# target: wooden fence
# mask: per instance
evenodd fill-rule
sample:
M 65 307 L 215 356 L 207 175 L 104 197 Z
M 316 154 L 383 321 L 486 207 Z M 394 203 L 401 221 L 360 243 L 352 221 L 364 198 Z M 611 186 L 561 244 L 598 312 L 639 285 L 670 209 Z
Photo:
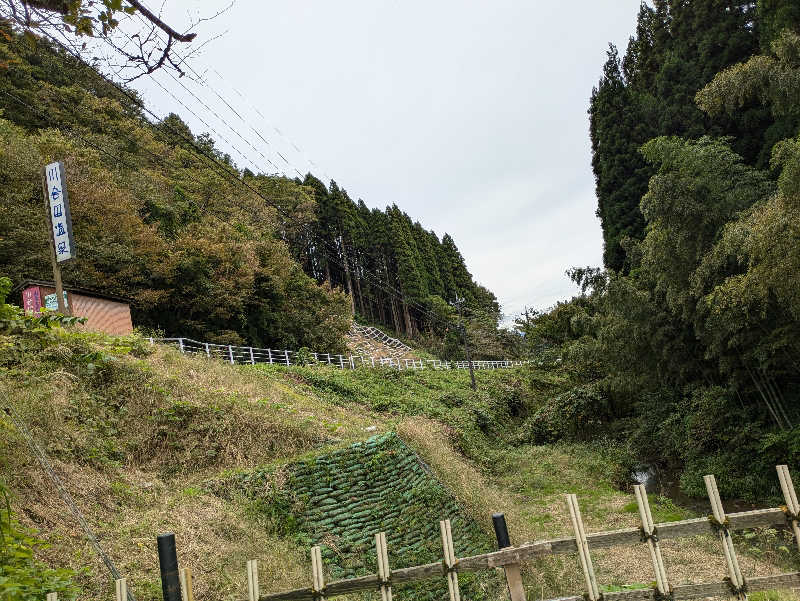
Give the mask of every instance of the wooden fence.
M 204 356 L 223 360 L 232 364 L 269 364 L 289 366 L 308 363 L 323 364 L 342 369 L 354 369 L 362 367 L 386 367 L 403 370 L 446 369 L 466 369 L 470 366 L 468 361 L 457 361 L 451 362 L 438 360 L 404 359 L 389 357 L 370 357 L 312 352 L 300 354 L 296 351 L 269 349 L 246 346 L 224 345 L 200 342 L 187 338 L 148 338 L 152 344 L 162 343 L 174 346 L 183 353 Z M 516 367 L 528 362 L 504 360 L 502 361 L 472 361 L 473 369 L 494 369 Z
M 746 601 L 748 592 L 800 587 L 800 572 L 746 578 L 740 567 L 731 535 L 731 531 L 786 524 L 791 530 L 800 548 L 800 504 L 787 466 L 781 465 L 776 468 L 786 504 L 782 507 L 725 514 L 714 476 L 704 476 L 712 511 L 708 517 L 654 524 L 646 491 L 642 485 L 635 485 L 634 491 L 641 523 L 640 527 L 586 534 L 576 495 L 566 496 L 574 536 L 519 545 L 484 554 L 461 558 L 455 556 L 450 520 L 440 522 L 443 561 L 397 569 L 390 569 L 386 535 L 382 532 L 375 534 L 378 573 L 349 579 L 326 582 L 320 546 L 311 548 L 311 586 L 287 591 L 262 595 L 260 591 L 257 560 L 247 561 L 248 601 L 323 601 L 327 598 L 363 591 L 379 591 L 382 601 L 392 601 L 392 585 L 436 578 L 447 579 L 450 601 L 461 601 L 458 577 L 460 573 L 504 568 L 511 601 L 526 601 L 526 595 L 518 572 L 522 562 L 550 555 L 577 553 L 587 592 L 547 601 L 674 601 L 704 597 L 731 596 Z M 660 547 L 660 540 L 697 536 L 705 534 L 719 536 L 728 576 L 718 581 L 674 586 L 670 583 Z M 593 568 L 591 550 L 635 544 L 647 544 L 655 580 L 655 587 L 601 593 Z M 187 568 L 179 571 L 182 601 L 193 601 L 191 571 Z M 128 601 L 126 579 L 117 579 L 115 583 L 115 601 Z M 57 593 L 49 593 L 46 601 L 57 601 Z
M 782 507 L 726 514 L 721 503 L 714 476 L 705 476 L 705 483 L 712 509 L 710 517 L 654 524 L 644 486 L 636 485 L 634 491 L 641 523 L 640 527 L 586 534 L 576 495 L 566 495 L 574 536 L 525 544 L 475 556 L 460 558 L 455 557 L 449 520 L 440 522 L 443 561 L 404 568 L 390 569 L 385 533 L 376 534 L 377 573 L 350 579 L 326 582 L 319 547 L 311 548 L 312 582 L 310 587 L 262 595 L 257 586 L 257 565 L 248 563 L 248 578 L 251 601 L 323 601 L 329 597 L 370 590 L 380 591 L 382 601 L 392 601 L 392 586 L 401 583 L 436 578 L 447 578 L 450 601 L 460 601 L 458 573 L 490 570 L 501 567 L 505 568 L 512 601 L 525 601 L 525 593 L 519 578 L 510 576 L 517 574 L 522 562 L 554 554 L 577 553 L 587 592 L 561 598 L 557 601 L 605 601 L 676 600 L 715 596 L 734 596 L 742 600 L 747 599 L 747 592 L 800 587 L 800 572 L 747 578 L 741 571 L 731 535 L 731 531 L 788 524 L 800 545 L 800 506 L 787 466 L 776 467 L 786 505 Z M 660 546 L 660 540 L 688 537 L 710 533 L 719 537 L 727 569 L 727 576 L 719 581 L 694 584 L 671 585 Z M 591 550 L 635 544 L 646 544 L 652 563 L 655 587 L 601 593 L 592 564 Z

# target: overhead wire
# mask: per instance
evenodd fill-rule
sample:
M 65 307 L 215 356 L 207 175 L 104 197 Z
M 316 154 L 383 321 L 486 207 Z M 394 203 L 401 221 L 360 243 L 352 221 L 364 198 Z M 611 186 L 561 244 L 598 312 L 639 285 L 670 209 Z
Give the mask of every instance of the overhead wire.
M 275 169 L 278 173 L 286 174 L 248 140 L 244 137 L 214 110 L 189 89 L 167 69 L 166 74 L 191 95 L 208 111 L 243 141 L 247 144 Z M 231 104 L 211 86 L 203 83 L 203 76 L 188 62 L 181 61 L 182 66 L 194 74 L 195 78 L 189 77 L 188 79 L 197 85 L 209 90 L 222 102 L 269 147 L 273 145 L 259 132 L 253 128 Z M 305 176 L 283 156 L 280 152 L 276 150 L 281 159 L 296 172 L 300 178 Z M 135 13 L 141 23 L 148 25 L 141 15 Z M 162 85 L 155 79 L 154 74 L 150 74 L 154 82 L 164 89 Z M 156 32 L 156 37 L 163 43 L 161 36 Z
M 192 64 L 182 58 L 178 63 L 193 73 L 195 77 L 187 78 L 195 84 L 209 90 L 246 126 L 269 147 L 273 146 L 267 138 L 248 121 L 243 117 L 239 110 L 214 87 L 210 83 L 205 76 L 197 71 Z M 271 129 L 298 153 L 305 163 L 312 167 L 317 168 L 316 164 L 308 158 L 298 145 L 275 126 L 270 124 L 266 118 L 257 107 L 247 100 L 245 96 L 237 89 L 229 84 L 231 88 L 261 119 Z M 274 152 L 302 178 L 305 175 L 278 150 Z M 144 26 L 151 26 L 138 12 L 134 14 Z M 228 83 L 218 70 L 211 69 L 222 82 Z M 165 43 L 160 33 L 154 29 L 156 37 L 161 43 Z M 168 70 L 169 76 L 183 87 L 182 83 Z M 323 175 L 329 180 L 331 179 L 323 169 Z M 246 142 L 253 148 L 252 144 Z M 227 126 L 227 121 L 223 121 Z
M 435 314 L 430 313 L 427 308 L 413 300 L 407 298 L 403 293 L 392 286 L 388 282 L 384 285 L 394 290 L 389 292 L 392 296 L 409 305 L 428 317 L 434 318 Z M 199 98 L 170 73 L 168 73 L 170 77 L 191 95 L 210 112 L 215 115 L 218 119 L 255 150 L 252 144 L 241 136 L 238 131 L 234 129 L 214 111 L 209 107 Z M 174 99 L 188 110 L 205 124 L 210 127 L 207 123 L 173 94 L 168 90 L 155 78 L 153 74 L 149 74 L 151 78 L 157 85 Z M 239 112 L 235 110 L 228 101 L 214 90 L 210 85 L 202 84 L 216 94 L 219 99 L 240 119 L 246 123 Z M 231 144 L 224 136 L 220 137 L 235 149 L 239 155 L 245 157 L 252 165 L 257 166 L 254 162 L 243 154 L 236 146 Z M 338 255 L 339 249 L 334 246 L 331 242 L 323 239 L 323 242 L 327 244 L 332 251 Z M 194 73 L 199 80 L 202 80 L 202 76 L 187 62 L 185 66 Z M 286 163 L 289 164 L 285 157 L 279 152 L 277 152 Z M 147 25 L 141 16 L 138 17 L 143 24 Z M 274 128 L 279 135 L 284 136 L 277 128 Z M 338 264 L 344 268 L 341 262 L 335 261 Z M 298 174 L 302 176 L 297 169 L 293 167 Z M 269 146 L 269 142 L 262 137 L 262 138 Z M 263 156 L 262 157 L 269 161 L 274 167 L 274 164 Z M 210 128 L 216 133 L 216 129 Z M 297 148 L 290 140 L 289 142 Z M 158 33 L 155 35 L 160 38 Z M 256 109 L 262 117 L 261 113 Z M 384 287 L 384 291 L 388 291 Z

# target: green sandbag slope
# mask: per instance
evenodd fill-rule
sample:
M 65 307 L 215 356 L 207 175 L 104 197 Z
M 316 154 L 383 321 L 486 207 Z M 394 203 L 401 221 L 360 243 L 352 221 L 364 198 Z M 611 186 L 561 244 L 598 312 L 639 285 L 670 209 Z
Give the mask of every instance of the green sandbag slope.
M 282 472 L 280 491 L 271 486 L 259 485 L 257 473 L 244 477 L 250 491 L 271 490 L 271 508 L 279 507 L 290 530 L 312 545 L 320 545 L 329 580 L 348 578 L 377 572 L 374 534 L 386 531 L 391 569 L 441 561 L 443 555 L 438 521 L 450 518 L 456 555 L 462 557 L 487 552 L 494 548 L 492 539 L 464 514 L 453 497 L 426 468 L 416 455 L 393 431 L 330 453 L 317 456 L 286 466 Z M 460 576 L 462 591 L 470 599 L 484 598 L 499 585 L 496 574 L 465 574 Z M 447 598 L 445 576 L 438 580 L 394 588 L 404 597 L 419 599 Z M 276 491 L 282 500 L 276 503 Z

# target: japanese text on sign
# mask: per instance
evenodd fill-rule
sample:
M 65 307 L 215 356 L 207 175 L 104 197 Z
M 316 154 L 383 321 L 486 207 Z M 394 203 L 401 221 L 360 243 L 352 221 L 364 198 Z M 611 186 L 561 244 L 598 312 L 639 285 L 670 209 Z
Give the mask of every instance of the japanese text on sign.
M 55 162 L 45 166 L 45 175 L 47 195 L 50 211 L 50 222 L 53 229 L 52 233 L 57 262 L 65 261 L 75 257 L 75 252 L 69 206 L 64 177 L 63 163 Z

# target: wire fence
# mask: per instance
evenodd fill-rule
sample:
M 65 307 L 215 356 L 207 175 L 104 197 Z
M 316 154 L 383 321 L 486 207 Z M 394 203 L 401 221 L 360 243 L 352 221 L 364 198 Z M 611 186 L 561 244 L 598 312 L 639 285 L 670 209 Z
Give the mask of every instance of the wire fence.
M 385 333 L 377 328 L 370 326 L 363 326 L 359 324 L 353 323 L 351 330 L 360 335 L 374 340 L 390 348 L 408 353 L 413 352 L 413 349 L 404 343 L 397 339 L 389 336 Z
M 392 368 L 400 370 L 449 369 L 469 369 L 469 361 L 451 361 L 416 359 L 406 359 L 390 357 L 372 357 L 360 355 L 348 355 L 251 347 L 250 346 L 223 345 L 197 341 L 187 338 L 149 338 L 151 344 L 159 343 L 176 347 L 181 353 L 223 360 L 231 364 L 307 365 L 322 364 L 341 369 L 372 368 Z M 484 360 L 472 360 L 473 369 L 485 370 L 517 367 L 528 363 L 528 361 L 500 360 L 496 361 Z

